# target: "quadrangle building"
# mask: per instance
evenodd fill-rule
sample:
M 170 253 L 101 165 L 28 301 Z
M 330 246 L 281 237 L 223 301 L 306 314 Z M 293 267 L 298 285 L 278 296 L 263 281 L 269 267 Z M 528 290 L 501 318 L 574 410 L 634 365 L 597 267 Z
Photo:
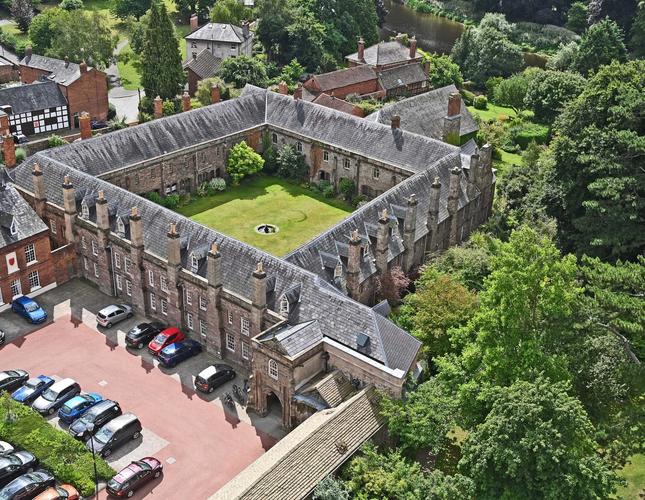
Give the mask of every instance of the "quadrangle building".
M 478 149 L 472 141 L 461 147 L 406 131 L 398 115 L 387 124 L 370 121 L 264 89 L 247 87 L 241 97 L 35 154 L 5 175 L 48 227 L 57 282 L 83 276 L 104 292 L 133 305 L 138 312 L 184 329 L 217 356 L 247 368 L 252 374 L 249 407 L 264 415 L 272 404 L 280 404 L 284 428 L 292 428 L 319 410 L 336 406 L 347 396 L 347 388 L 375 387 L 401 397 L 407 375 L 416 370 L 420 342 L 390 321 L 374 303 L 379 278 L 395 265 L 407 272 L 422 264 L 426 257 L 460 242 L 489 217 L 495 184 L 490 145 Z M 260 152 L 264 144 L 292 144 L 307 157 L 310 181 L 352 179 L 360 192 L 371 199 L 350 216 L 281 259 L 199 224 L 139 196 L 146 193 L 193 192 L 202 181 L 225 176 L 228 150 L 242 140 Z M 460 114 L 436 117 L 448 137 L 458 136 Z

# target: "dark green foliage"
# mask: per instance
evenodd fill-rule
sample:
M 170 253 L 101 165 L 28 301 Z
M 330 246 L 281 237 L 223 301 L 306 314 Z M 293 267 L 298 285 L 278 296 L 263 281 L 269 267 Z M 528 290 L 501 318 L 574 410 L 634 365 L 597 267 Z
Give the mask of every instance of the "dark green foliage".
M 143 49 L 141 57 L 141 83 L 147 96 L 153 98 L 159 95 L 163 100 L 174 98 L 181 89 L 185 80 L 179 48 L 173 25 L 163 3 L 153 2 L 150 9 L 148 25 L 145 32 Z
M 61 137 L 55 134 L 53 134 L 49 136 L 48 141 L 48 148 L 52 148 L 60 146 L 67 144 L 67 141 Z
M 575 41 L 569 42 L 571 43 L 561 45 L 555 55 L 548 60 L 546 65 L 547 69 L 550 69 L 562 71 L 574 70 L 575 63 L 578 56 L 579 46 Z
M 18 147 L 15 151 L 15 158 L 17 163 L 19 164 L 23 162 L 26 158 L 27 154 L 24 148 Z
M 474 233 L 466 243 L 460 246 L 451 247 L 433 262 L 433 266 L 438 272 L 446 274 L 457 280 L 470 290 L 479 291 L 483 288 L 484 279 L 490 274 L 492 256 L 497 250 L 498 241 L 480 233 Z
M 567 28 L 580 34 L 587 28 L 588 10 L 586 4 L 581 2 L 574 2 L 569 9 L 567 13 L 567 19 L 566 26 Z
M 234 84 L 235 87 L 241 88 L 248 84 L 254 85 L 262 87 L 266 87 L 268 78 L 266 73 L 266 69 L 262 61 L 257 58 L 243 55 L 238 57 L 225 59 L 222 63 L 218 72 L 219 76 L 226 82 Z
M 11 0 L 10 10 L 11 14 L 15 20 L 18 27 L 21 32 L 25 33 L 29 30 L 29 26 L 34 16 L 34 9 L 31 0 Z
M 304 181 L 308 178 L 309 168 L 303 155 L 296 151 L 296 150 L 292 145 L 285 144 L 278 150 L 276 160 L 277 172 L 281 177 L 299 182 Z
M 71 11 L 81 9 L 84 7 L 83 0 L 64 0 L 59 4 L 60 8 L 66 10 Z
M 210 11 L 210 21 L 217 23 L 228 23 L 239 26 L 243 20 L 249 19 L 251 17 L 250 12 L 244 5 L 236 0 L 218 0 Z
M 202 105 L 206 106 L 212 104 L 211 99 L 211 89 L 212 85 L 218 85 L 220 89 L 220 96 L 221 100 L 226 100 L 230 98 L 230 91 L 221 78 L 217 77 L 211 77 L 199 81 L 195 96 Z
M 345 488 L 343 482 L 334 478 L 333 476 L 326 476 L 316 487 L 312 495 L 313 500 L 349 500 L 349 494 Z
M 629 33 L 629 47 L 635 57 L 641 59 L 645 58 L 645 4 L 639 4 L 638 11 L 636 17 Z
M 473 107 L 474 105 L 475 109 L 484 110 L 488 108 L 488 100 L 485 95 L 479 95 L 474 98 L 473 103 Z
M 526 149 L 531 142 L 534 142 L 540 145 L 548 143 L 549 133 L 549 127 L 529 122 L 520 121 L 510 127 L 509 131 L 511 136 L 511 140 L 522 149 Z
M 356 194 L 356 186 L 353 180 L 346 178 L 341 178 L 339 182 L 339 192 L 343 197 L 346 201 L 350 201 Z
M 574 64 L 574 68 L 582 74 L 587 75 L 590 71 L 594 71 L 603 65 L 609 64 L 613 61 L 625 62 L 627 56 L 627 52 L 624 43 L 624 36 L 622 31 L 616 23 L 609 19 L 605 19 L 590 27 L 583 35 Z
M 429 73 L 428 75 L 430 83 L 434 88 L 440 88 L 452 84 L 459 88 L 463 85 L 463 78 L 459 66 L 452 61 L 449 56 L 433 54 L 429 59 L 430 67 Z
M 522 74 L 517 74 L 499 82 L 494 91 L 494 100 L 496 104 L 498 104 L 509 107 L 515 111 L 515 113 L 519 115 L 525 107 L 524 100 L 528 89 L 529 79 Z
M 634 20 L 639 3 L 639 0 L 590 0 L 588 7 L 591 25 L 607 17 L 616 22 L 624 32 L 628 32 Z
M 124 20 L 129 16 L 134 16 L 138 21 L 150 8 L 153 0 L 113 0 L 111 10 L 115 16 L 123 20 Z
M 560 113 L 566 104 L 580 94 L 584 88 L 586 80 L 577 73 L 548 70 L 541 73 L 538 78 L 532 78 L 529 83 L 525 99 L 526 107 L 534 112 L 534 116 L 536 120 L 544 123 L 551 124 Z
M 643 135 L 642 111 L 645 107 L 645 97 L 642 91 L 645 81 L 645 61 L 633 61 L 624 64 L 614 63 L 599 70 L 589 81 L 586 88 L 578 98 L 570 102 L 555 126 L 556 136 L 552 144 L 555 162 L 547 207 L 550 214 L 557 219 L 560 244 L 566 250 L 614 260 L 619 258 L 631 260 L 643 252 L 645 245 L 642 236 L 642 229 L 645 222 L 645 173 L 642 168 L 645 151 L 645 139 Z

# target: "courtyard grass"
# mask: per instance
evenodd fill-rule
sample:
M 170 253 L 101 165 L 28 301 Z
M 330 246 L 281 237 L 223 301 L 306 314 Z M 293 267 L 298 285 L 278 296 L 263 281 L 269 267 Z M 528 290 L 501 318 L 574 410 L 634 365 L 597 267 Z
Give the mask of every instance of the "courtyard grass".
M 627 482 L 626 486 L 619 488 L 616 497 L 620 499 L 635 499 L 642 498 L 645 493 L 645 454 L 638 454 L 631 457 L 631 462 L 623 468 L 620 474 Z
M 260 176 L 243 181 L 241 185 L 215 195 L 195 199 L 177 209 L 179 213 L 211 228 L 277 256 L 282 256 L 311 239 L 348 215 L 353 209 L 349 204 L 335 199 L 327 199 L 309 190 L 279 178 L 266 176 Z M 274 224 L 280 229 L 276 234 L 257 234 L 254 227 L 264 223 Z

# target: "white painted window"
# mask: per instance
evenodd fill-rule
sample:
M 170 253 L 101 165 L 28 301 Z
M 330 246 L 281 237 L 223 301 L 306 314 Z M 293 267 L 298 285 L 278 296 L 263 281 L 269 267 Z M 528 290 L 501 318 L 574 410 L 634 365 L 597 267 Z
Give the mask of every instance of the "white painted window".
M 168 311 L 168 303 L 166 299 L 162 299 L 160 302 L 161 306 L 161 312 L 163 315 L 167 315 Z
M 12 297 L 12 299 L 16 297 L 17 296 L 22 295 L 21 284 L 20 280 L 18 279 L 16 280 L 11 281 L 10 285 L 10 289 Z
M 130 274 L 130 270 L 132 262 L 130 258 L 126 256 L 124 259 L 125 272 L 129 274 Z
M 197 273 L 199 266 L 199 259 L 193 254 L 191 254 L 191 272 L 196 273 Z
M 349 170 L 351 165 L 350 160 L 346 158 L 343 161 L 343 163 L 344 169 Z
M 50 230 L 52 234 L 57 234 L 57 227 L 55 219 L 50 219 Z
M 168 289 L 167 280 L 166 276 L 162 274 L 161 276 L 160 274 L 160 286 L 163 292 L 168 292 Z
M 41 285 L 40 284 L 39 274 L 37 270 L 33 271 L 28 274 L 28 280 L 30 288 L 30 291 L 33 291 L 39 289 Z
M 250 357 L 250 345 L 246 342 L 243 341 L 242 344 L 242 357 L 245 359 L 249 359 Z
M 323 161 L 328 162 L 329 160 L 329 153 L 328 151 L 324 151 L 323 154 Z
M 128 296 L 131 296 L 132 294 L 132 283 L 128 280 L 126 280 L 126 292 Z
M 268 364 L 268 373 L 270 377 L 277 380 L 279 375 L 277 362 L 275 360 L 271 359 Z
M 149 271 L 148 269 L 148 284 L 152 287 L 156 286 L 155 285 L 154 271 L 150 269 Z
M 123 283 L 122 276 L 118 274 L 115 275 L 116 281 L 116 286 L 118 290 L 122 290 L 122 285 L 123 287 L 122 281 Z
M 187 321 L 187 325 L 190 330 L 193 330 L 194 328 L 194 323 L 193 314 L 191 313 L 187 313 L 186 317 Z
M 94 263 L 94 274 L 96 278 L 99 278 L 100 274 L 99 269 L 99 267 L 97 263 Z
M 280 315 L 285 317 L 288 316 L 289 312 L 289 302 L 286 296 L 283 296 L 280 302 Z
M 17 233 L 18 232 L 15 218 L 13 218 L 9 229 L 11 235 L 16 235 Z
M 154 293 L 151 293 L 149 298 L 150 302 L 150 306 L 151 310 L 156 311 L 156 297 Z
M 87 249 L 87 245 L 85 236 L 82 236 L 81 239 L 81 245 L 83 249 Z
M 202 336 L 206 336 L 207 334 L 207 325 L 205 321 L 203 320 L 199 320 L 200 329 L 200 333 Z
M 92 253 L 94 255 L 98 255 L 98 245 L 96 241 L 94 240 L 91 241 Z
M 121 267 L 121 256 L 120 254 L 115 252 L 114 256 L 115 264 L 116 268 L 120 269 Z
M 202 310 L 207 310 L 207 302 L 205 297 L 200 295 L 199 298 L 199 308 Z
M 125 225 L 122 220 L 121 218 L 117 218 L 117 225 L 116 223 L 117 234 L 120 236 L 125 236 Z
M 248 336 L 249 334 L 250 327 L 250 323 L 248 319 L 243 317 L 241 319 L 241 333 Z
M 192 292 L 188 290 L 186 290 L 186 301 L 187 305 L 192 305 Z
M 35 262 L 36 262 L 36 257 L 35 246 L 33 243 L 26 246 L 25 249 L 26 263 L 29 264 Z
M 227 331 L 226 338 L 226 343 L 227 349 L 232 350 L 230 351 L 235 351 L 236 345 L 235 337 L 232 333 L 228 332 Z
M 233 324 L 233 315 L 231 311 L 229 310 L 227 310 L 227 318 L 228 324 Z

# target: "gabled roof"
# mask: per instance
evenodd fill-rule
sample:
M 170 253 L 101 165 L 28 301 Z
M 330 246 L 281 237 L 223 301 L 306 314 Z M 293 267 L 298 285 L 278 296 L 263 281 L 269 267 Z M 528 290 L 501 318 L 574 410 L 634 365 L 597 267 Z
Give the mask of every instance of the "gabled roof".
M 215 75 L 220 66 L 222 59 L 214 56 L 209 49 L 204 49 L 193 59 L 191 58 L 188 62 L 183 65 L 184 69 L 192 71 L 198 78 L 203 79 L 211 77 Z
M 35 235 L 48 229 L 46 225 L 32 208 L 11 184 L 3 184 L 4 180 L 0 180 L 0 248 L 4 248 L 17 242 Z M 12 235 L 10 229 L 12 224 L 16 231 L 16 235 Z
M 339 98 L 329 96 L 328 94 L 322 93 L 315 98 L 310 102 L 329 108 L 349 114 L 357 116 L 362 116 L 362 110 L 357 106 L 349 102 Z
M 425 72 L 420 64 L 407 64 L 402 66 L 399 66 L 381 71 L 378 74 L 381 85 L 387 90 L 422 82 L 427 80 L 428 78 Z
M 0 89 L 0 107 L 10 105 L 12 109 L 12 114 L 16 114 L 67 105 L 67 103 L 57 84 L 53 82 L 37 82 L 31 84 L 8 87 Z
M 364 61 L 359 60 L 357 52 L 349 55 L 345 59 L 356 63 L 374 66 L 380 66 L 411 61 L 409 48 L 399 41 L 395 40 L 390 42 L 383 41 L 364 49 Z M 421 60 L 422 56 L 418 53 L 413 60 Z
M 65 86 L 69 85 L 81 77 L 80 65 L 78 64 L 54 58 L 33 54 L 25 56 L 20 62 L 20 65 L 49 72 L 48 79 Z M 92 69 L 88 66 L 88 71 Z
M 419 135 L 436 139 L 441 139 L 443 132 L 443 119 L 447 113 L 449 95 L 459 90 L 453 85 L 448 86 L 437 89 L 387 105 L 364 119 L 366 120 L 390 125 L 392 116 L 398 115 L 401 119 L 401 128 Z M 478 130 L 478 126 L 462 100 L 461 109 L 460 136 L 466 135 Z
M 245 39 L 242 28 L 228 23 L 209 23 L 190 33 L 185 38 L 188 40 L 199 40 L 234 43 L 242 43 Z
M 335 89 L 377 79 L 375 71 L 369 66 L 363 65 L 347 68 L 312 76 L 309 81 L 305 83 L 306 87 L 319 92 L 329 92 Z

